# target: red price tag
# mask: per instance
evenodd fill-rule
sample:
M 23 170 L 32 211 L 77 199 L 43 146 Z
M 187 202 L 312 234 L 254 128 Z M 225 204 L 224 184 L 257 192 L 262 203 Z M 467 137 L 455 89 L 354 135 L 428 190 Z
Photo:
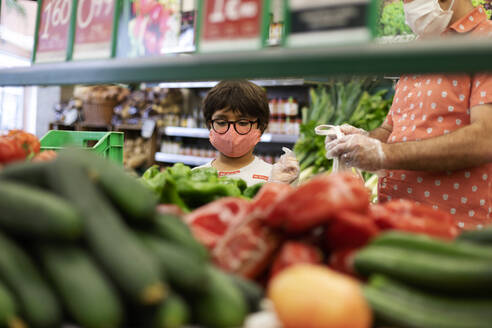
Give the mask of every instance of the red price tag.
M 66 52 L 70 26 L 70 21 L 73 3 L 72 0 L 43 0 L 39 19 L 38 40 L 36 52 L 36 62 L 63 61 L 66 59 Z
M 74 47 L 73 59 L 102 58 L 109 58 L 111 54 L 113 23 L 116 0 L 78 0 L 78 5 L 76 19 L 76 23 Z
M 254 49 L 261 46 L 261 32 L 262 4 L 262 0 L 205 0 L 203 9 L 201 43 L 201 50 L 225 50 Z

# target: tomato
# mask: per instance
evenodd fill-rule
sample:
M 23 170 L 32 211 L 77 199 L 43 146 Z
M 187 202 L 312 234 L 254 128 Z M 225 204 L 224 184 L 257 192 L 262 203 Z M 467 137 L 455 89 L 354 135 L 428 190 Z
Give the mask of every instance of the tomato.
M 52 161 L 56 159 L 57 158 L 57 154 L 55 151 L 51 150 L 47 150 L 37 154 L 32 160 L 32 162 L 39 162 Z
M 286 268 L 296 264 L 305 263 L 318 264 L 322 263 L 322 255 L 320 250 L 315 247 L 311 245 L 299 242 L 286 242 L 282 247 L 273 264 L 270 275 L 271 278 Z
M 195 237 L 207 247 L 211 249 L 216 245 L 218 241 L 226 232 L 230 226 L 236 225 L 245 220 L 250 210 L 250 204 L 247 200 L 230 197 L 226 197 L 208 204 L 194 211 L 186 216 L 185 219 Z
M 24 160 L 26 157 L 25 153 L 20 144 L 14 138 L 7 136 L 2 136 L 0 139 L 0 163 L 6 164 L 12 162 L 17 161 Z
M 299 233 L 307 231 L 317 226 L 324 224 L 333 218 L 335 214 L 347 210 L 359 213 L 366 213 L 369 205 L 369 193 L 361 181 L 350 173 L 339 173 L 328 175 L 320 176 L 299 187 L 293 192 L 288 194 L 284 199 L 277 203 L 272 212 L 267 219 L 268 224 L 274 227 L 280 227 L 288 232 Z
M 440 238 L 453 239 L 459 234 L 459 230 L 452 216 L 445 212 L 422 205 L 418 205 L 412 201 L 406 200 L 396 200 L 388 202 L 383 205 L 373 205 L 370 209 L 370 215 L 377 226 L 384 230 L 389 229 L 397 229 L 417 233 L 421 233 Z
M 369 215 L 346 211 L 337 213 L 335 218 L 327 224 L 326 231 L 326 244 L 329 249 L 336 250 L 350 248 L 356 248 L 364 246 L 374 237 L 378 235 L 380 231 L 378 227 Z
M 21 130 L 12 130 L 8 133 L 7 137 L 13 138 L 14 141 L 18 143 L 25 153 L 26 158 L 31 154 L 35 154 L 39 153 L 40 149 L 40 143 L 38 139 L 35 135 L 25 132 Z

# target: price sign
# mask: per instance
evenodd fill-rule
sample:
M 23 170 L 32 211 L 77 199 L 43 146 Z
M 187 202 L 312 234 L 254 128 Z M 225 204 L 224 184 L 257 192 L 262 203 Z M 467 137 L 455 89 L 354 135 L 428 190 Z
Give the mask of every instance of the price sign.
M 369 22 L 372 15 L 374 4 L 378 1 L 362 0 L 312 0 L 308 1 L 300 0 L 288 0 L 289 13 L 287 23 L 287 45 L 294 47 L 317 46 L 325 44 L 336 44 L 352 42 L 368 41 L 371 37 L 370 33 Z
M 41 0 L 38 8 L 37 25 L 36 42 L 33 54 L 33 60 L 36 62 L 44 62 L 63 61 L 66 59 L 67 47 L 69 41 L 70 21 L 72 14 L 72 9 L 74 4 L 72 0 Z
M 112 56 L 113 35 L 116 6 L 118 0 L 78 0 L 78 5 L 75 24 L 75 34 L 73 54 L 73 59 L 81 59 L 108 58 Z
M 205 52 L 212 51 L 220 51 L 241 50 L 256 49 L 260 48 L 264 38 L 265 30 L 263 22 L 266 7 L 261 0 L 205 0 L 200 4 L 202 5 L 200 50 Z

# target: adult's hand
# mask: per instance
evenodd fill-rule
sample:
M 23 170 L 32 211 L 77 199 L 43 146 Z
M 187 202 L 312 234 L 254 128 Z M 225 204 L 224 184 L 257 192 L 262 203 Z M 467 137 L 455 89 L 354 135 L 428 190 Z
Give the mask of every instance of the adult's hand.
M 356 134 L 352 134 L 334 140 L 326 144 L 326 158 L 340 158 L 343 164 L 350 167 L 355 167 L 367 171 L 376 171 L 384 168 L 386 157 L 383 148 L 383 144 L 378 140 L 364 135 Z

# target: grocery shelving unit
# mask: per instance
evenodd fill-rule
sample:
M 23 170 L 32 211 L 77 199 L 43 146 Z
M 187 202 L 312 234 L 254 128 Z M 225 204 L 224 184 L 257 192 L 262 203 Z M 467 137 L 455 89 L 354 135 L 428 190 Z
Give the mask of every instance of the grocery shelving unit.
M 301 49 L 266 49 L 259 51 L 222 54 L 202 54 L 122 59 L 70 62 L 51 64 L 38 64 L 30 67 L 5 69 L 0 71 L 0 86 L 46 85 L 149 82 L 175 82 L 208 81 L 235 78 L 270 79 L 275 78 L 312 78 L 343 74 L 399 74 L 404 73 L 467 72 L 492 71 L 492 43 L 490 39 L 478 39 L 470 40 L 462 38 L 453 40 L 423 41 L 405 44 L 393 44 L 387 45 L 368 43 L 354 45 Z
M 157 162 L 170 163 L 178 163 L 178 162 L 182 163 L 186 165 L 194 166 L 198 166 L 203 165 L 211 161 L 214 158 L 198 157 L 196 156 L 182 155 L 165 153 L 161 152 L 157 152 L 155 155 L 155 159 Z

